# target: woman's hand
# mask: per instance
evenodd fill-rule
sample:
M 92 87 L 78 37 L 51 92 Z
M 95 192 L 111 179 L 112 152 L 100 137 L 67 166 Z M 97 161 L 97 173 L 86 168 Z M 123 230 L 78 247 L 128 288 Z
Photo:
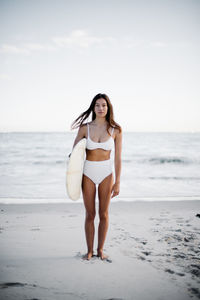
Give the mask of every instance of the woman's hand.
M 111 195 L 112 193 L 111 198 L 112 198 L 118 195 L 120 190 L 120 183 L 115 183 L 112 188 Z

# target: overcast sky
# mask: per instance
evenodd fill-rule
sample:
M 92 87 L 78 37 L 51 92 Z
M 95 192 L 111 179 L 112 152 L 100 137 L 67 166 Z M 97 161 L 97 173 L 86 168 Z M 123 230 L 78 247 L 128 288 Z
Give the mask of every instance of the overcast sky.
M 200 48 L 199 35 L 200 29 L 200 0 L 103 0 L 99 1 L 53 0 L 0 0 L 0 131 L 69 131 L 71 122 L 80 114 L 89 107 L 93 97 L 98 93 L 106 93 L 110 98 L 113 105 L 115 118 L 125 131 L 182 131 L 191 132 L 200 131 L 200 62 L 199 58 Z

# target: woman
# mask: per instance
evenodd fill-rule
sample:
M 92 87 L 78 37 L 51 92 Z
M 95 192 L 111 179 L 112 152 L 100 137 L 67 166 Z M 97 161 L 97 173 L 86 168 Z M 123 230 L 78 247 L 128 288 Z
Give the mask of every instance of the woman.
M 95 205 L 96 185 L 98 185 L 99 211 L 99 216 L 100 220 L 98 230 L 98 239 L 97 256 L 101 258 L 102 260 L 108 258 L 103 252 L 103 248 L 108 228 L 108 212 L 110 199 L 118 195 L 120 190 L 121 159 L 122 143 L 122 129 L 114 120 L 112 105 L 109 98 L 106 94 L 97 94 L 92 101 L 89 108 L 78 117 L 72 124 L 71 128 L 73 129 L 79 127 L 77 135 L 74 142 L 73 147 L 84 137 L 87 139 L 86 144 L 86 159 L 84 163 L 82 185 L 82 191 L 84 203 L 86 211 L 85 228 L 86 239 L 88 251 L 84 257 L 88 260 L 93 256 L 93 248 L 95 227 L 94 222 L 96 212 Z M 113 148 L 115 148 L 115 157 L 114 161 L 115 165 L 115 181 L 114 183 L 110 154 Z M 84 124 L 83 123 L 89 116 L 92 111 L 92 121 L 88 123 Z

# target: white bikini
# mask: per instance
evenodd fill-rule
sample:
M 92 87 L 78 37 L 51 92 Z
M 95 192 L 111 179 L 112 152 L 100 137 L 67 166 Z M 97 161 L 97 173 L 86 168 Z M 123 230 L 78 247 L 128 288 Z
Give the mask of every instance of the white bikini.
M 111 159 L 107 159 L 109 160 L 99 161 L 93 161 L 85 160 L 84 164 L 83 173 L 85 175 L 91 179 L 95 184 L 100 184 L 106 177 L 112 173 L 112 164 Z M 111 136 L 107 141 L 103 142 L 95 142 L 90 139 L 89 130 L 89 124 L 87 124 L 88 134 L 87 140 L 86 143 L 86 149 L 90 150 L 99 149 L 97 148 L 103 149 L 108 151 L 110 150 L 112 151 L 114 147 L 114 140 L 112 136 L 113 134 L 114 128 L 112 128 L 111 135 Z

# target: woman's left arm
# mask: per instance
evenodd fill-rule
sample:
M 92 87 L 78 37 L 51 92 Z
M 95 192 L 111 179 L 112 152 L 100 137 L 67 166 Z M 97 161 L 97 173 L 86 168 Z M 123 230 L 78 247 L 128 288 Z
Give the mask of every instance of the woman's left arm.
M 114 159 L 115 165 L 115 182 L 112 188 L 112 194 L 111 198 L 112 198 L 118 195 L 120 190 L 120 185 L 121 167 L 121 162 L 122 144 L 122 130 L 120 133 L 118 129 L 116 134 L 115 141 L 115 161 Z

